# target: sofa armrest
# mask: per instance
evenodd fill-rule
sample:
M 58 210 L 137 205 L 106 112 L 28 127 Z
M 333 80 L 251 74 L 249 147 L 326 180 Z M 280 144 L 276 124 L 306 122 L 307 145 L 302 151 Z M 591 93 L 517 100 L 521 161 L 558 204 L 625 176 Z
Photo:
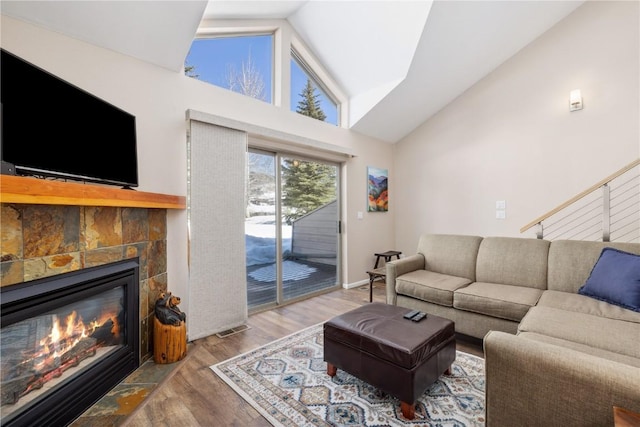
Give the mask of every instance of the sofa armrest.
M 551 344 L 535 341 L 498 331 L 490 331 L 484 338 L 486 389 L 486 427 L 497 427 L 509 425 L 528 426 L 613 426 L 613 406 L 620 406 L 636 412 L 640 411 L 640 369 Z
M 386 300 L 387 304 L 395 305 L 397 295 L 395 286 L 396 284 L 396 278 L 400 275 L 425 268 L 425 257 L 421 254 L 416 254 L 396 260 L 386 263 Z

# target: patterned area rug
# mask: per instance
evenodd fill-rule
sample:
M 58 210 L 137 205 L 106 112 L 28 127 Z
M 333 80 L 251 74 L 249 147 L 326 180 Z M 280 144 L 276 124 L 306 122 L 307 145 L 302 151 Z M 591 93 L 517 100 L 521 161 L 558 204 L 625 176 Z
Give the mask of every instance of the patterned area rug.
M 416 404 L 416 418 L 410 421 L 404 418 L 400 410 L 400 401 L 340 370 L 334 378 L 329 377 L 326 372 L 326 364 L 323 360 L 323 334 L 322 324 L 318 324 L 249 352 L 212 366 L 212 370 L 275 426 L 434 426 L 443 427 L 484 426 L 484 362 L 481 358 L 461 352 L 457 352 L 451 376 L 444 375 L 426 391 Z

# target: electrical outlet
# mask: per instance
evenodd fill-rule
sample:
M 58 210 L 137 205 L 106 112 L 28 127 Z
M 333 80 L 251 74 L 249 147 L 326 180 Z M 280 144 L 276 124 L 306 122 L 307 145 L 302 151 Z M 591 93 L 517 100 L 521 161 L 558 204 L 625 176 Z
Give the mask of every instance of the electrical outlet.
M 496 210 L 496 219 L 506 219 L 506 211 L 504 210 Z
M 506 208 L 506 201 L 504 200 L 500 200 L 496 201 L 496 209 L 499 210 L 505 210 Z

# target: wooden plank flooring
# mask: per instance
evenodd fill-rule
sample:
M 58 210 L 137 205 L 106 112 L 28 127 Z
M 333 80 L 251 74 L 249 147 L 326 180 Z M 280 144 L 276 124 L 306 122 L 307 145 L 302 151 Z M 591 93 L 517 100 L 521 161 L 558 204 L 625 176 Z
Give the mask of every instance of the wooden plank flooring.
M 369 294 L 368 285 L 348 290 L 342 289 L 267 311 L 257 313 L 250 316 L 248 322 L 249 329 L 221 339 L 215 335 L 194 341 L 190 346 L 188 355 L 170 377 L 151 394 L 145 401 L 122 425 L 131 427 L 192 426 L 212 427 L 217 426 L 271 426 L 265 419 L 211 370 L 209 366 L 260 346 L 368 303 Z M 458 349 L 482 357 L 482 348 L 478 344 L 458 340 Z M 374 301 L 385 302 L 384 282 L 376 282 L 374 288 Z

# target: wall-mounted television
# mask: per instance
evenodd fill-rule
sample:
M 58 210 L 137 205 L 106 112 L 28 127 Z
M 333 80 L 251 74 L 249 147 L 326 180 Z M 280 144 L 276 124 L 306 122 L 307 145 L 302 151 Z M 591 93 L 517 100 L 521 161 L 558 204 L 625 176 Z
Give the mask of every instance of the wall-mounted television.
M 135 116 L 61 79 L 1 48 L 0 70 L 1 126 L 1 160 L 12 165 L 16 174 L 47 178 L 51 177 L 131 187 L 138 186 L 136 121 Z

